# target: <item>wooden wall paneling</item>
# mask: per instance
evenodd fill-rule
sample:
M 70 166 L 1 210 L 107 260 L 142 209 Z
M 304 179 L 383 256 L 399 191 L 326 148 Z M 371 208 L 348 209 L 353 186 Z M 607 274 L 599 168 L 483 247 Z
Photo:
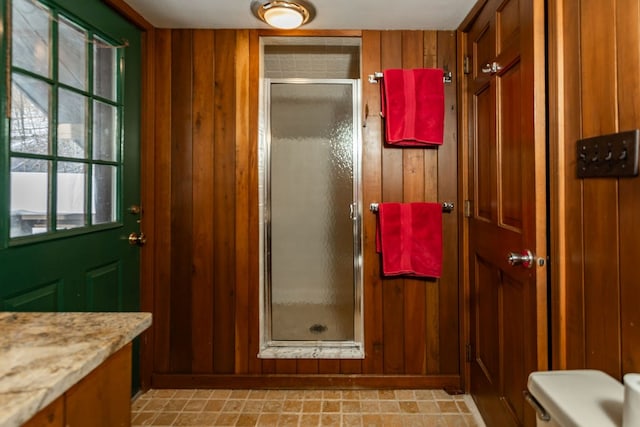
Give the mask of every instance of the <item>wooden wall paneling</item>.
M 171 210 L 167 208 L 171 203 L 171 169 L 172 165 L 171 150 L 171 71 L 172 65 L 171 50 L 171 30 L 157 30 L 155 34 L 155 69 L 158 76 L 165 76 L 155 80 L 155 150 L 154 167 L 156 171 L 155 177 L 155 203 L 152 208 L 155 214 L 156 221 L 151 242 L 155 260 L 156 270 L 154 286 L 154 319 L 153 323 L 154 333 L 153 351 L 154 371 L 163 373 L 170 372 L 171 284 L 171 265 L 170 261 L 172 252 L 171 237 Z
M 297 359 L 296 373 L 301 374 L 315 374 L 319 373 L 319 359 Z
M 396 278 L 384 278 L 382 283 L 383 301 L 383 309 L 381 314 L 383 319 L 384 374 L 390 374 L 404 373 L 404 340 L 405 336 L 404 323 L 404 280 Z M 403 198 L 402 180 L 403 176 L 403 155 L 401 149 L 384 146 L 382 153 L 382 202 L 401 202 Z M 402 68 L 402 33 L 398 31 L 384 31 L 381 36 L 381 69 Z
M 318 361 L 318 370 L 320 374 L 340 374 L 340 359 L 324 359 Z
M 367 82 L 367 76 L 381 70 L 381 31 L 364 31 L 362 37 L 362 65 L 363 99 L 362 103 L 364 119 L 362 136 L 363 140 L 362 158 L 363 206 L 363 278 L 365 357 L 362 370 L 366 374 L 383 374 L 383 361 L 382 286 L 380 256 L 376 251 L 376 214 L 369 211 L 369 204 L 382 202 L 381 158 L 382 150 L 382 121 L 379 115 L 381 110 L 380 95 L 380 85 Z
M 171 244 L 173 249 L 171 259 L 171 313 L 177 316 L 172 316 L 171 327 L 171 369 L 175 372 L 187 372 L 191 371 L 192 345 L 191 333 L 192 329 L 191 317 L 186 314 L 191 312 L 192 290 L 191 274 L 192 270 L 193 248 L 192 244 L 193 234 L 193 189 L 192 118 L 192 78 L 193 74 L 192 35 L 191 30 L 172 30 L 171 105 L 171 157 L 172 161 L 171 176 Z
M 261 359 L 261 372 L 263 375 L 274 374 L 276 373 L 276 360 L 274 359 Z
M 155 72 L 156 68 L 155 39 L 155 32 L 151 27 L 143 35 L 142 86 L 142 114 L 141 143 L 141 197 L 140 204 L 142 209 L 140 230 L 147 235 L 147 245 L 141 250 L 140 287 L 140 310 L 144 312 L 154 312 L 155 270 L 155 223 L 156 216 L 155 201 L 155 169 L 154 165 L 155 151 Z M 142 390 L 149 390 L 153 370 L 154 328 L 151 327 L 141 335 L 140 360 L 140 383 Z
M 362 373 L 362 359 L 341 359 L 340 362 L 340 374 L 358 374 Z
M 259 38 L 257 30 L 251 30 L 249 34 L 249 154 L 248 162 L 249 186 L 247 190 L 249 196 L 248 216 L 249 242 L 248 255 L 249 285 L 248 306 L 249 310 L 248 317 L 248 324 L 250 329 L 248 351 L 248 368 L 250 373 L 257 374 L 261 372 L 262 366 L 261 362 L 257 355 L 259 351 L 260 340 L 259 333 L 260 312 L 259 305 L 260 281 L 259 259 L 260 255 L 259 242 L 258 169 L 258 139 L 259 77 L 260 51 Z
M 432 335 L 437 335 L 437 331 L 427 328 L 427 300 L 426 287 L 430 285 L 429 280 L 419 279 L 404 279 L 403 303 L 404 331 L 404 374 L 422 374 L 426 372 L 427 360 L 427 343 Z M 428 201 L 426 197 L 426 182 L 435 180 L 435 174 L 426 179 L 426 170 L 435 171 L 433 165 L 437 167 L 436 150 L 424 148 L 406 148 L 399 150 L 402 154 L 402 199 L 405 203 Z M 402 31 L 402 68 L 407 69 L 420 68 L 424 67 L 424 42 L 426 38 L 421 31 Z M 437 194 L 432 194 L 432 200 L 437 200 Z M 435 37 L 428 41 L 434 45 Z
M 440 305 L 439 296 L 442 279 L 424 281 L 423 285 L 426 289 L 424 310 L 426 311 L 426 329 L 425 333 L 426 341 L 426 360 L 425 373 L 439 373 L 440 347 L 440 318 L 439 313 L 441 309 Z M 437 202 L 441 201 L 438 191 L 439 181 L 439 158 L 442 147 L 435 147 L 431 149 L 425 149 L 425 157 L 423 197 L 426 202 Z M 428 68 L 439 68 L 438 59 L 438 31 L 424 31 L 423 67 Z
M 206 384 L 219 378 L 237 377 L 240 384 L 244 375 L 330 375 L 356 375 L 358 384 L 365 380 L 358 374 L 388 375 L 399 374 L 442 374 L 442 348 L 457 346 L 439 332 L 442 323 L 457 328 L 457 319 L 450 323 L 443 318 L 448 312 L 457 317 L 457 293 L 442 293 L 441 283 L 412 279 L 382 278 L 375 246 L 376 216 L 367 210 L 371 202 L 439 200 L 443 176 L 449 176 L 455 189 L 455 175 L 439 169 L 439 149 L 400 149 L 383 146 L 379 85 L 363 82 L 364 127 L 363 132 L 364 321 L 366 358 L 362 360 L 263 360 L 258 358 L 259 292 L 257 135 L 259 78 L 259 31 L 247 30 L 158 30 L 154 52 L 157 73 L 164 78 L 155 80 L 156 111 L 155 178 L 156 240 L 155 327 L 155 384 L 165 384 L 182 379 L 162 373 L 196 373 Z M 387 68 L 414 68 L 428 65 L 439 66 L 443 54 L 438 32 L 406 31 L 364 31 L 362 40 L 363 76 Z M 452 366 L 458 362 L 454 351 Z M 455 154 L 448 162 L 456 162 Z M 451 377 L 441 380 L 449 384 Z
M 640 186 L 637 179 L 619 179 L 620 240 L 621 326 L 621 374 L 640 371 L 640 312 L 637 308 L 637 303 L 640 299 L 640 273 L 637 268 L 637 241 L 640 234 Z M 640 3 L 635 0 L 619 0 L 616 4 L 616 40 L 617 64 L 619 131 L 640 128 L 640 56 Z
M 575 18 L 580 15 L 580 2 L 556 0 L 549 4 L 549 39 L 554 41 L 549 46 L 549 123 L 557 123 L 557 126 L 550 126 L 550 160 L 551 258 L 551 305 L 552 369 L 576 369 L 586 367 L 583 292 L 584 284 L 584 258 L 575 254 L 583 254 L 583 222 L 581 213 L 583 208 L 582 183 L 576 176 L 573 164 L 576 148 L 576 141 L 581 138 L 581 80 L 575 77 L 580 75 L 580 20 Z
M 443 214 L 443 266 L 442 275 L 438 284 L 439 309 L 438 334 L 439 341 L 438 368 L 437 372 L 441 374 L 455 374 L 461 372 L 460 359 L 460 322 L 458 263 L 459 259 L 458 244 L 458 219 L 457 212 L 463 208 L 458 202 L 458 183 L 457 106 L 456 92 L 457 80 L 455 73 L 457 69 L 456 52 L 456 37 L 455 32 L 446 32 L 442 31 L 437 34 L 438 67 L 452 72 L 452 82 L 445 85 L 445 120 L 444 141 L 442 146 L 438 148 L 438 198 L 441 202 L 450 201 L 455 203 L 454 212 Z
M 297 359 L 276 359 L 275 363 L 276 373 L 279 374 L 297 374 Z
M 249 369 L 249 334 L 256 330 L 250 327 L 249 305 L 250 281 L 249 235 L 250 175 L 250 129 L 255 129 L 250 127 L 249 78 L 249 32 L 245 30 L 238 30 L 236 34 L 236 59 L 235 63 L 236 71 L 236 93 L 235 97 L 236 109 L 236 173 L 236 185 L 235 192 L 236 202 L 235 271 L 236 298 L 235 341 L 235 373 L 247 373 Z
M 194 30 L 193 35 L 193 136 L 193 258 L 192 283 L 192 305 L 191 312 L 193 352 L 192 363 L 192 373 L 211 373 L 213 368 L 213 328 L 214 324 L 213 313 L 213 243 L 214 239 L 213 220 L 215 207 L 213 203 L 213 186 L 214 140 L 213 136 L 214 116 L 212 99 L 214 98 L 214 32 L 210 30 Z
M 214 373 L 234 373 L 235 355 L 235 304 L 236 300 L 235 253 L 236 187 L 235 181 L 236 127 L 236 87 L 235 68 L 236 54 L 236 32 L 232 30 L 215 30 L 215 96 L 213 101 L 215 110 L 214 129 L 214 177 L 213 188 L 215 213 L 214 219 Z
M 618 233 L 618 213 L 617 180 L 605 179 L 584 179 L 584 211 L 585 275 L 587 279 L 584 290 L 585 317 L 587 333 L 586 346 L 586 359 L 588 367 L 602 370 L 615 377 L 620 377 L 620 326 L 619 322 L 620 286 L 617 256 L 619 248 Z M 615 26 L 615 9 L 608 4 L 594 0 L 582 0 L 581 5 L 581 48 L 583 136 L 587 137 L 611 133 L 617 131 L 615 33 L 608 30 Z

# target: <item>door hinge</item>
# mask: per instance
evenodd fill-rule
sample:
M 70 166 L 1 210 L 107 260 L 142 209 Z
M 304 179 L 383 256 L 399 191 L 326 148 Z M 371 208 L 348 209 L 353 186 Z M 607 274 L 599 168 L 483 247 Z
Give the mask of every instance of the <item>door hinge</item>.
M 466 218 L 470 218 L 472 215 L 472 204 L 471 200 L 465 200 L 464 203 L 464 215 Z
M 466 361 L 469 362 L 473 362 L 472 349 L 472 348 L 471 344 L 466 344 Z
M 463 62 L 463 70 L 464 74 L 470 74 L 471 72 L 471 61 L 469 56 L 465 56 Z

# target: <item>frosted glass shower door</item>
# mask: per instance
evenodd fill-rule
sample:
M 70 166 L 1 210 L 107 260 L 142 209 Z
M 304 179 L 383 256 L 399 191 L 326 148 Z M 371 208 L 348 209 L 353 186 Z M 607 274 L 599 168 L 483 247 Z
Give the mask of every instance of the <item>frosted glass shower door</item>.
M 270 100 L 268 179 L 267 273 L 270 308 L 270 337 L 271 341 L 355 341 L 358 334 L 359 266 L 359 209 L 358 198 L 359 142 L 357 124 L 357 80 L 317 80 L 279 81 L 273 80 L 268 84 Z

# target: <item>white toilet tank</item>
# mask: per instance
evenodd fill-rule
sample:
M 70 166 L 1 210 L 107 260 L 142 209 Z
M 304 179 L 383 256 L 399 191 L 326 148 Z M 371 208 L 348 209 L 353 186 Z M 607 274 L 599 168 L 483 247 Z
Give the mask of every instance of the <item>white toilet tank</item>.
M 622 421 L 624 390 L 624 386 L 619 382 L 603 372 L 595 370 L 566 370 L 564 371 L 544 371 L 531 373 L 528 380 L 528 389 L 534 401 L 529 403 L 537 404 L 550 416 L 550 420 L 544 421 L 538 416 L 536 426 L 541 427 L 622 427 Z

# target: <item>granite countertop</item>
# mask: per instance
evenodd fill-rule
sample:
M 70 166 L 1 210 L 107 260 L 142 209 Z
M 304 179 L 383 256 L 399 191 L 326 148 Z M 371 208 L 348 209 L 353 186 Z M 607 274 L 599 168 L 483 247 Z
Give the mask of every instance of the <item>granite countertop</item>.
M 34 313 L 0 312 L 0 427 L 12 427 L 20 425 L 63 394 L 111 355 L 127 344 L 151 325 L 151 313 Z

